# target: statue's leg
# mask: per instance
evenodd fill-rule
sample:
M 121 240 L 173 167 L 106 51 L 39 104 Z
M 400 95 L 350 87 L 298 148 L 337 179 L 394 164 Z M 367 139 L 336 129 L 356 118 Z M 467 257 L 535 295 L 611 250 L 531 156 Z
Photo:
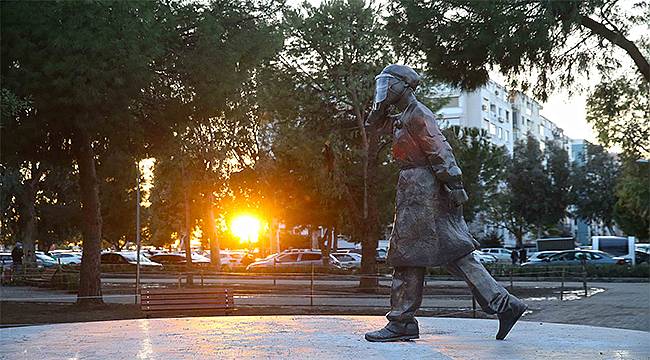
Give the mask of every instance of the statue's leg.
M 426 268 L 422 267 L 397 267 L 394 269 L 391 289 L 391 310 L 387 315 L 388 320 L 397 322 L 406 323 L 413 321 L 415 313 L 421 304 L 423 291 L 424 276 Z
M 458 259 L 453 262 L 446 264 L 446 269 L 453 275 L 462 279 L 468 284 L 474 296 L 485 313 L 492 314 L 500 313 L 507 310 L 511 294 L 494 279 L 480 262 L 475 259 L 471 253 Z
M 528 307 L 516 297 L 508 293 L 508 291 L 496 281 L 480 262 L 478 262 L 471 253 L 446 265 L 446 267 L 452 274 L 461 278 L 466 281 L 478 303 L 485 312 L 489 314 L 498 314 L 500 325 L 497 335 L 497 339 L 503 340 L 512 327 Z
M 370 332 L 365 335 L 366 340 L 373 342 L 399 341 L 415 339 L 419 338 L 419 329 L 417 321 L 414 316 L 422 301 L 424 277 L 426 268 L 422 267 L 397 267 L 394 269 L 391 293 L 391 309 L 387 316 L 389 323 L 383 328 L 377 331 Z

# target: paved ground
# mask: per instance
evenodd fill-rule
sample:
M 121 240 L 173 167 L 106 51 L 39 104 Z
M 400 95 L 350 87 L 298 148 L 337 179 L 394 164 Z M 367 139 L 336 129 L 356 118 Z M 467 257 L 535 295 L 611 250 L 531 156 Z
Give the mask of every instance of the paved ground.
M 585 298 L 580 291 L 566 295 L 564 301 L 559 301 L 557 294 L 535 298 L 525 298 L 531 310 L 525 316 L 525 320 L 600 326 L 650 331 L 650 283 L 589 283 L 590 296 Z M 0 287 L 0 299 L 16 301 L 59 302 L 76 302 L 76 296 L 67 292 L 37 288 L 36 287 Z M 351 295 L 320 295 L 314 298 L 313 305 L 335 307 L 370 307 L 389 308 L 389 295 Z M 311 303 L 307 295 L 285 294 L 248 293 L 244 295 L 238 295 L 236 301 L 239 306 L 307 306 Z M 464 296 L 429 295 L 423 301 L 422 309 L 455 308 L 466 310 L 471 309 L 471 297 Z M 107 302 L 113 303 L 134 304 L 134 295 L 107 294 L 103 299 Z M 559 285 L 554 282 L 515 282 L 517 287 L 555 287 Z M 464 286 L 464 282 L 454 281 L 430 281 L 429 286 Z M 567 286 L 580 287 L 580 283 L 567 283 Z
M 422 359 L 589 359 L 645 359 L 650 355 L 650 334 L 638 331 L 528 322 L 519 322 L 506 341 L 498 341 L 493 338 L 497 325 L 496 320 L 424 318 L 420 320 L 421 338 L 411 342 L 389 343 L 369 343 L 363 340 L 363 333 L 383 326 L 386 320 L 381 317 L 351 316 L 289 316 L 267 317 L 211 317 L 130 320 L 35 326 L 6 329 L 0 329 L 0 358 L 7 359 L 221 359 Z
M 601 289 L 605 291 L 587 297 L 574 300 L 560 301 L 553 299 L 542 299 L 538 301 L 528 300 L 532 313 L 527 315 L 526 320 L 564 323 L 565 324 L 579 324 L 650 331 L 650 283 L 589 283 L 595 289 Z

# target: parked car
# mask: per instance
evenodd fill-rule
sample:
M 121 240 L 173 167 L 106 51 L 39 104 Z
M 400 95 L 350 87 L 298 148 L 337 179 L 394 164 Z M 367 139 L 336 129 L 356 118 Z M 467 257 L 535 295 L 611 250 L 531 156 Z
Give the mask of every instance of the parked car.
M 56 260 L 49 256 L 44 254 L 43 252 L 37 251 L 35 254 L 37 268 L 47 268 L 56 266 L 58 264 Z M 5 253 L 0 253 L 0 261 L 5 270 L 11 269 L 13 264 L 13 260 L 10 252 Z
M 636 264 L 649 263 L 650 263 L 650 253 L 638 250 L 636 251 L 635 252 L 635 258 Z
M 74 253 L 70 252 L 51 252 L 50 255 L 56 262 L 61 264 L 64 265 L 71 265 L 80 264 L 81 262 L 81 254 Z
M 616 259 L 609 254 L 601 251 L 591 250 L 569 250 L 567 251 L 563 251 L 545 258 L 540 261 L 528 262 L 525 263 L 521 266 L 579 266 L 584 262 L 588 265 L 602 265 L 625 264 L 625 259 Z
M 642 244 L 637 243 L 636 245 L 635 243 L 635 250 L 643 252 L 647 254 L 650 254 L 650 244 L 646 243 L 640 243 Z
M 484 248 L 480 250 L 484 253 L 494 256 L 498 262 L 511 262 L 511 255 L 512 251 L 504 248 Z
M 348 253 L 340 253 L 333 253 L 330 255 L 338 260 L 342 268 L 347 269 L 361 268 L 361 262 L 362 256 L 359 254 L 350 252 Z
M 648 263 L 650 262 L 650 254 L 647 253 L 643 251 L 637 250 L 635 252 L 635 264 L 639 264 Z M 616 256 L 618 257 L 614 257 L 614 259 L 630 264 L 631 264 L 631 260 L 630 260 L 629 256 Z
M 558 253 L 561 251 L 540 251 L 538 252 L 534 252 L 528 255 L 528 261 L 531 262 L 538 261 L 542 261 L 543 259 Z
M 106 252 L 101 254 L 101 264 L 120 265 L 136 265 L 137 261 L 136 252 Z M 140 264 L 142 267 L 157 268 L 162 268 L 162 264 L 152 261 L 143 255 L 141 253 L 140 258 Z
M 187 263 L 186 257 L 184 254 L 174 253 L 159 253 L 154 255 L 149 256 L 149 260 L 164 265 L 183 265 Z M 210 264 L 210 259 L 204 257 L 200 255 L 192 254 L 192 263 L 201 266 Z
M 312 265 L 318 267 L 323 265 L 321 252 L 317 250 L 307 250 L 297 251 L 297 249 L 293 249 L 294 251 L 285 252 L 278 254 L 275 256 L 270 256 L 262 260 L 254 262 L 247 266 L 246 270 L 249 271 L 259 269 L 280 268 L 310 268 Z M 341 265 L 337 259 L 330 254 L 330 266 L 337 268 L 341 268 Z
M 0 263 L 2 267 L 3 265 L 4 270 L 8 270 L 12 268 L 13 263 L 13 259 L 10 252 L 2 252 L 4 253 L 0 253 Z
M 473 253 L 474 258 L 480 262 L 485 264 L 488 263 L 495 263 L 498 261 L 496 257 L 488 253 L 485 253 L 478 250 L 475 250 L 471 253 Z
M 380 263 L 382 263 L 386 262 L 388 253 L 388 250 L 384 248 L 377 248 L 376 251 L 376 261 Z
M 58 262 L 52 257 L 47 255 L 42 252 L 36 250 L 35 255 L 36 259 L 37 267 L 42 268 L 47 268 L 54 267 L 58 265 Z

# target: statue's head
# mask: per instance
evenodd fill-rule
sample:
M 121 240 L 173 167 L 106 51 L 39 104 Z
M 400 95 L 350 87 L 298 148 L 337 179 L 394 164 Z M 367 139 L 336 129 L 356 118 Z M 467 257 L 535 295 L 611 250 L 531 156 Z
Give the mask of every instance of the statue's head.
M 403 65 L 392 64 L 385 67 L 380 74 L 375 77 L 376 82 L 374 103 L 373 104 L 373 110 L 378 110 L 397 103 L 403 97 L 415 91 L 421 79 L 420 75 L 410 67 Z

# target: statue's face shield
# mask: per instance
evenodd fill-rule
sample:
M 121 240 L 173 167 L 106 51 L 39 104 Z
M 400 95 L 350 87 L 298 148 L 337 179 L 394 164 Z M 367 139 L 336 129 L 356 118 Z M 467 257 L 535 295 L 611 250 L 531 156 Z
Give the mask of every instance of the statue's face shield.
M 389 74 L 383 73 L 375 77 L 376 84 L 375 85 L 375 94 L 374 99 L 373 106 L 372 110 L 378 110 L 381 103 L 386 100 L 391 79 L 399 80 L 397 78 Z

